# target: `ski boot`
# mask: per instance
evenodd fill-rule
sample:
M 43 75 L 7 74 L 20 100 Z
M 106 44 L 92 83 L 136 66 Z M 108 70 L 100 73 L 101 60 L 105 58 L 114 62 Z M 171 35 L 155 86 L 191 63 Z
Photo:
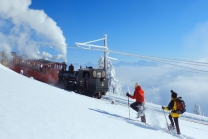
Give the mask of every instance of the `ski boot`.
M 168 126 L 169 131 L 170 130 L 175 130 L 175 126 L 171 124 Z

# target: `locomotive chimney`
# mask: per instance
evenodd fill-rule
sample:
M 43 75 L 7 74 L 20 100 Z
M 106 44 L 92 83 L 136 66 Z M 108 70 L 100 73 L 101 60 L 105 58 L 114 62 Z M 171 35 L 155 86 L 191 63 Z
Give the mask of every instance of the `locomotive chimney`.
M 68 68 L 69 72 L 74 72 L 74 67 L 71 63 L 70 66 Z
M 65 71 L 66 71 L 67 66 L 64 61 L 63 63 L 62 61 L 62 69 L 60 70 Z

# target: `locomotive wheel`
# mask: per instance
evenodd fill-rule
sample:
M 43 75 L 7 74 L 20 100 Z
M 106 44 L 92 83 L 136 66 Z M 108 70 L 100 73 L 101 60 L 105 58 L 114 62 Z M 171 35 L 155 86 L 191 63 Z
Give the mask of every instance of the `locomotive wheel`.
M 98 95 L 98 97 L 96 98 L 101 99 L 102 97 L 102 95 Z
M 102 95 L 102 92 L 99 92 L 98 95 L 98 97 L 96 98 L 101 99 Z
M 99 99 L 101 99 L 102 95 L 99 93 L 95 93 L 92 97 Z

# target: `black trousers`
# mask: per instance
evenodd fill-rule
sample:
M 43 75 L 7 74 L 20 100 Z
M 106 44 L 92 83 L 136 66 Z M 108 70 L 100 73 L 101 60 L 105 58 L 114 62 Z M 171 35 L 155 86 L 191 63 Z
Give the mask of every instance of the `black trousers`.
M 175 125 L 177 133 L 180 133 L 179 122 L 178 121 L 178 117 L 174 117 L 174 118 L 170 115 L 169 114 L 169 118 L 172 126 L 174 126 L 174 122 L 175 124 Z
M 143 103 L 139 102 L 135 102 L 131 104 L 130 107 L 137 112 L 139 111 L 138 105 L 139 106 L 140 105 L 145 105 Z M 145 123 L 146 123 L 146 118 L 144 113 L 144 116 L 141 116 L 141 121 Z M 143 106 L 143 107 L 144 107 L 145 106 Z

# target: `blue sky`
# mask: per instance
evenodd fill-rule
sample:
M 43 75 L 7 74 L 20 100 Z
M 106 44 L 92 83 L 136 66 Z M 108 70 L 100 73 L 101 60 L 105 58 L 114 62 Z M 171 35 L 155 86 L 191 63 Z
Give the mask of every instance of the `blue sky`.
M 75 0 L 65 1 L 51 0 L 53 1 L 45 0 L 34 0 L 30 6 L 31 9 L 43 10 L 47 15 L 53 19 L 62 30 L 67 44 L 70 46 L 75 46 L 74 42 L 83 42 L 102 38 L 104 34 L 108 34 L 108 45 L 109 49 L 124 52 L 150 56 L 155 56 L 191 60 L 196 60 L 202 58 L 208 58 L 206 57 L 200 57 L 207 55 L 207 47 L 199 44 L 195 44 L 199 38 L 196 37 L 197 29 L 205 28 L 208 21 L 208 2 L 203 0 L 199 1 L 183 1 L 147 0 L 149 1 L 139 0 L 124 1 L 116 0 L 107 0 L 103 1 L 99 0 Z M 68 53 L 67 57 L 68 61 L 74 61 L 86 63 L 86 57 L 94 63 L 98 60 L 95 58 L 103 53 L 96 52 L 90 52 L 72 49 L 68 49 Z M 128 59 L 124 56 L 109 54 L 112 56 L 117 57 L 119 60 L 136 61 L 138 60 L 133 57 L 128 57 Z M 190 44 L 190 40 L 195 40 L 195 42 Z M 206 51 L 200 51 L 205 49 Z
M 187 65 L 178 60 L 171 63 L 179 66 L 175 66 L 166 63 L 156 62 L 157 67 L 148 66 L 128 67 L 116 67 L 116 74 L 124 90 L 129 87 L 133 90 L 134 83 L 139 82 L 146 91 L 147 99 L 157 99 L 153 101 L 165 106 L 169 102 L 170 90 L 174 90 L 186 98 L 189 111 L 193 108 L 194 104 L 199 103 L 203 110 L 207 109 L 208 87 L 207 88 L 208 38 L 208 1 L 204 0 L 197 1 L 179 0 L 172 1 L 168 0 L 133 0 L 129 1 L 113 0 L 72 0 L 68 1 L 48 0 L 6 0 L 0 0 L 0 51 L 8 52 L 13 51 L 19 51 L 20 54 L 29 56 L 33 58 L 46 58 L 55 59 L 61 57 L 66 59 L 68 64 L 73 63 L 83 64 L 90 62 L 96 64 L 102 52 L 68 48 L 66 52 L 64 45 L 75 46 L 75 42 L 85 42 L 98 39 L 103 38 L 106 33 L 108 36 L 108 49 L 133 54 L 149 56 L 205 62 L 201 67 L 193 63 Z M 134 62 L 140 60 L 139 58 L 113 54 L 111 52 L 109 56 L 117 58 L 121 61 Z M 182 70 L 188 70 L 188 68 L 195 68 L 194 72 L 185 72 Z M 99 42 L 98 45 L 103 45 L 103 42 Z M 180 66 L 186 67 L 178 70 Z M 204 113 L 208 115 L 208 110 Z M 44 44 L 36 42 L 45 42 Z M 45 44 L 46 42 L 51 44 Z

